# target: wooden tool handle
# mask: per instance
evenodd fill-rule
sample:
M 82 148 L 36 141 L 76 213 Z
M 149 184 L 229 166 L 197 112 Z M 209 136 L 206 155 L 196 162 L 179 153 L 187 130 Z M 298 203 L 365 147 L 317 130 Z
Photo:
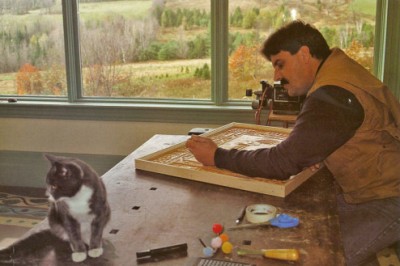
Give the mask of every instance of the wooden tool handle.
M 263 256 L 267 258 L 270 258 L 282 260 L 297 261 L 299 258 L 299 253 L 297 249 L 264 249 L 263 252 Z

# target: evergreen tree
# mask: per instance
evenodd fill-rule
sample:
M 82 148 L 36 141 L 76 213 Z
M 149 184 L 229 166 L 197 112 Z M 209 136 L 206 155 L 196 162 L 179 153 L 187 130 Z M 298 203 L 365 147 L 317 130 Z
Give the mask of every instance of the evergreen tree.
M 170 41 L 162 46 L 158 53 L 158 59 L 161 60 L 167 60 L 176 59 L 177 57 L 177 45 L 175 41 Z
M 240 7 L 236 7 L 236 8 L 233 14 L 231 15 L 230 22 L 232 26 L 239 27 L 242 25 L 243 17 L 242 11 Z
M 196 36 L 196 38 L 188 44 L 189 48 L 189 58 L 202 58 L 206 56 L 208 51 L 206 42 L 205 38 L 204 38 L 200 36 Z
M 204 64 L 202 70 L 201 77 L 204 79 L 209 80 L 211 77 L 210 69 L 208 65 L 209 64 Z
M 255 23 L 257 19 L 257 14 L 252 10 L 248 11 L 247 11 L 243 19 L 242 23 L 242 27 L 246 29 L 256 28 L 255 27 Z

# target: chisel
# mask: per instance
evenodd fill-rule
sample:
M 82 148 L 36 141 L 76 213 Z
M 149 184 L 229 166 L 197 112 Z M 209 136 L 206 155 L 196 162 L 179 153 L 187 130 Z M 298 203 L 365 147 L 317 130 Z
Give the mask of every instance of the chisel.
M 254 250 L 244 249 L 240 249 L 236 251 L 239 256 L 248 255 L 261 255 L 265 257 L 265 258 L 269 258 L 281 260 L 293 261 L 297 261 L 299 258 L 299 253 L 297 249 L 268 249 Z

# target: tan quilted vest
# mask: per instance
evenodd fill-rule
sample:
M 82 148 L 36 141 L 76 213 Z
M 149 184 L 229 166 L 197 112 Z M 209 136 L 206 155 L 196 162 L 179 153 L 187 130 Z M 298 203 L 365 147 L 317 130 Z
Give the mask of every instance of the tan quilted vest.
M 309 95 L 322 86 L 327 85 L 335 85 L 343 88 L 353 93 L 364 108 L 365 115 L 363 123 L 350 140 L 326 158 L 324 162 L 333 175 L 343 191 L 346 201 L 350 203 L 359 203 L 371 200 L 396 196 L 400 196 L 400 104 L 387 87 L 356 62 L 351 59 L 340 49 L 334 48 L 331 53 L 318 72 L 314 83 L 308 94 Z

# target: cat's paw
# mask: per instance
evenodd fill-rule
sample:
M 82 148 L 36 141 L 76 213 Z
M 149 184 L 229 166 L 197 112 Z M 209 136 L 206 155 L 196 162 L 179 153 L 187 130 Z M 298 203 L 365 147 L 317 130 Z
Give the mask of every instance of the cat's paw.
M 72 260 L 75 262 L 81 262 L 85 260 L 86 260 L 87 256 L 86 252 L 73 252 L 72 255 Z
M 89 250 L 88 255 L 93 258 L 96 258 L 102 255 L 103 253 L 103 248 L 97 248 Z

